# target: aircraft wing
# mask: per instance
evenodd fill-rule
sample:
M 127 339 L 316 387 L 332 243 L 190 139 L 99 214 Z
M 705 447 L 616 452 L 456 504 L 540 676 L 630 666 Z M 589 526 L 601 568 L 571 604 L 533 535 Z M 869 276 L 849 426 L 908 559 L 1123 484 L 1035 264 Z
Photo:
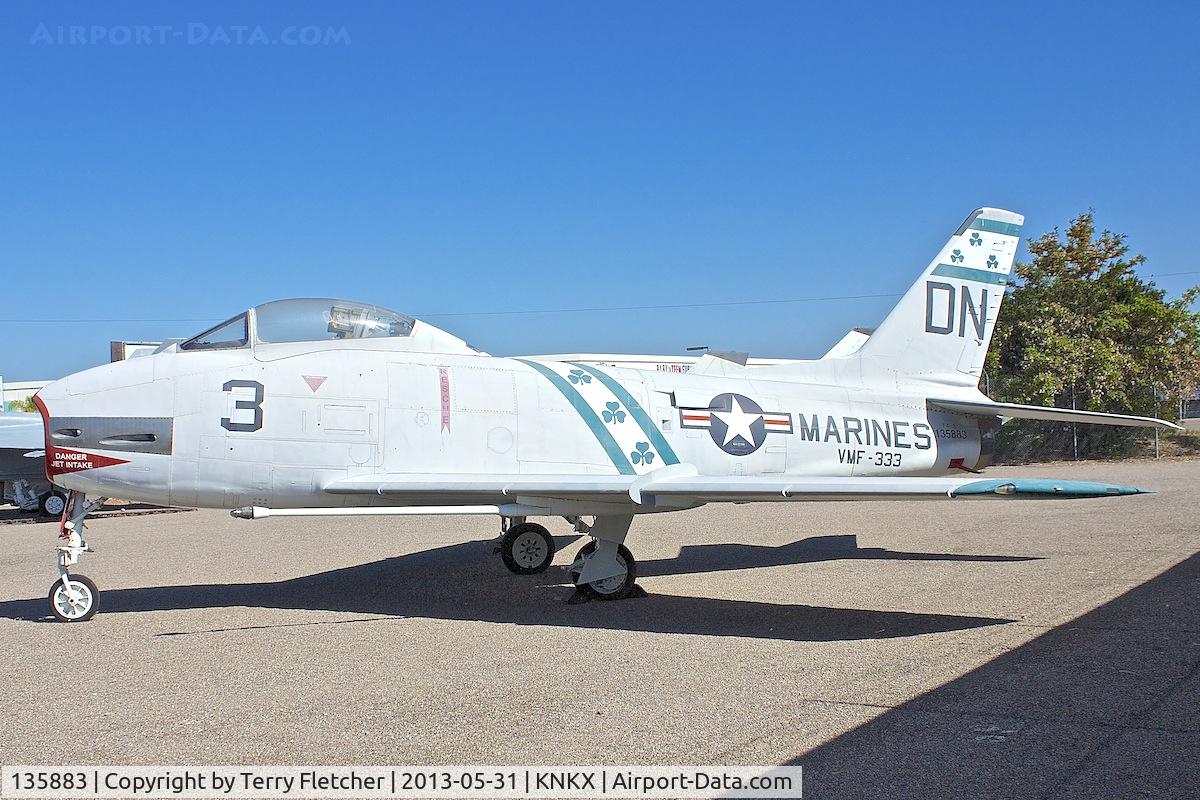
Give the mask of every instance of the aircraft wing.
M 1047 497 L 1074 498 L 1140 494 L 1146 490 L 1120 485 L 1080 481 L 1020 478 L 864 477 L 845 478 L 789 476 L 760 477 L 720 476 L 679 476 L 653 480 L 630 491 L 639 494 L 642 502 L 684 499 L 706 502 L 801 501 L 925 499 L 1011 497 Z
M 324 488 L 331 494 L 376 495 L 395 499 L 400 504 L 432 500 L 460 503 L 537 498 L 609 502 L 632 502 L 650 506 L 684 506 L 712 502 L 743 502 L 1038 497 L 1079 498 L 1141 494 L 1145 489 L 1095 482 L 1024 478 L 899 477 L 701 476 L 688 465 L 675 465 L 641 476 L 588 476 L 548 475 L 507 476 L 469 475 L 380 475 L 341 479 Z
M 1148 417 L 1016 404 L 929 398 L 928 403 L 943 409 L 960 413 L 984 416 L 994 416 L 1053 421 L 1101 424 L 1119 426 L 1154 427 L 1165 429 L 1183 430 L 1180 426 L 1165 420 Z

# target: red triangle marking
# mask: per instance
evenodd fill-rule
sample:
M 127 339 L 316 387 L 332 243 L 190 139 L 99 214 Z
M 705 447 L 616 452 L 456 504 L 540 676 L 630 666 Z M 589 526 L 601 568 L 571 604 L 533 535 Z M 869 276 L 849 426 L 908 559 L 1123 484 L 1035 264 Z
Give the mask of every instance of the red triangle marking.
M 128 460 L 122 459 L 65 448 L 51 448 L 46 451 L 46 473 L 51 478 L 60 474 L 75 472 L 128 463 Z
M 303 375 L 303 379 L 314 393 L 320 388 L 327 379 L 327 376 L 315 376 Z

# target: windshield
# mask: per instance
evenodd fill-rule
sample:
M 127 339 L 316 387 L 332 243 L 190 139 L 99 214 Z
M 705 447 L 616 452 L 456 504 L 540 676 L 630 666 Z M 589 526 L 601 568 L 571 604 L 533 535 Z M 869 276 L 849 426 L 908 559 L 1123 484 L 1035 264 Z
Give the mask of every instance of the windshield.
M 248 343 L 247 320 L 246 312 L 224 322 L 194 337 L 179 345 L 179 350 L 194 350 L 227 349 L 242 347 Z
M 372 305 L 335 299 L 308 298 L 277 301 L 255 307 L 257 340 L 266 343 L 279 343 L 392 337 L 405 337 L 411 333 L 415 320 L 405 315 Z

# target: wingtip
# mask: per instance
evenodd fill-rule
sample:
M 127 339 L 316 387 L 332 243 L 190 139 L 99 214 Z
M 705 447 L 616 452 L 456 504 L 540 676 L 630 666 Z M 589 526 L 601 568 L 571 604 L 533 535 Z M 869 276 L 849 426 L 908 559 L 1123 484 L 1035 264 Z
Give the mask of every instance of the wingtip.
M 1137 487 L 1114 484 L 1094 484 L 1090 486 L 1085 482 L 1066 482 L 1070 485 L 1061 489 L 1064 494 L 1082 497 L 1107 496 L 1126 496 L 1142 494 L 1154 494 L 1154 491 Z
M 1107 490 L 1108 494 L 1122 495 L 1155 494 L 1155 490 L 1146 489 L 1139 487 L 1119 485 L 1110 485 Z
M 1153 491 L 1136 487 L 1085 481 L 1043 479 L 1016 478 L 1012 479 L 984 479 L 971 482 L 957 488 L 952 494 L 959 495 L 977 495 L 992 494 L 1007 496 L 1082 498 L 1144 494 L 1153 494 Z

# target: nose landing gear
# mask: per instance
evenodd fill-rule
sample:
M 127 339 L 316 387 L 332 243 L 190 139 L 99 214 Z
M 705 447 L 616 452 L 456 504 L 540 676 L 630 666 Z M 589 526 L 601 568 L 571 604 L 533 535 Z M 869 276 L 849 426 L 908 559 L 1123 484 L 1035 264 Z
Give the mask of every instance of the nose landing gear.
M 90 620 L 98 611 L 100 593 L 94 582 L 82 574 L 70 574 L 70 568 L 79 562 L 82 554 L 91 550 L 83 538 L 84 518 L 103 503 L 104 497 L 89 502 L 82 493 L 71 491 L 66 501 L 66 518 L 62 524 L 60 536 L 66 542 L 57 547 L 59 577 L 50 587 L 48 597 L 51 613 L 58 620 L 64 622 L 82 622 Z

